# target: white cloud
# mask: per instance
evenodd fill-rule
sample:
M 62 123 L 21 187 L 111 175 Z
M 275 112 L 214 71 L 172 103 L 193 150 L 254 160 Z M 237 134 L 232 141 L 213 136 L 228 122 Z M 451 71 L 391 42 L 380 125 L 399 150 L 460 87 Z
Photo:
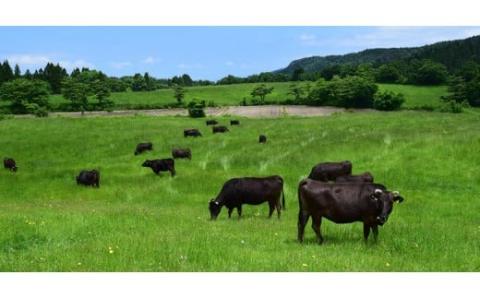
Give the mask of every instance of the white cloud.
M 147 64 L 152 64 L 156 63 L 160 61 L 160 59 L 150 56 L 146 57 L 145 59 L 141 60 L 142 63 Z
M 408 47 L 412 47 L 435 43 L 441 41 L 465 38 L 480 34 L 480 27 L 409 27 L 405 26 L 401 27 L 388 26 L 386 27 L 376 27 L 364 33 L 358 33 L 347 36 L 342 36 L 338 37 L 334 36 L 319 38 L 313 34 L 302 33 L 298 38 L 301 45 L 309 47 L 321 48 L 326 46 L 331 47 L 337 47 L 340 49 L 346 49 L 342 53 L 355 51 L 370 48 Z M 330 53 L 334 55 L 339 53 Z
M 72 70 L 75 68 L 80 68 L 84 67 L 89 68 L 95 68 L 95 66 L 94 64 L 89 62 L 82 59 L 77 59 L 79 60 L 72 60 L 74 61 L 67 60 L 63 60 L 58 62 L 59 64 L 68 70 Z
M 234 66 L 235 64 L 235 63 L 231 61 L 229 61 L 225 62 L 225 65 L 228 66 Z
M 111 61 L 110 66 L 116 69 L 124 69 L 124 68 L 132 66 L 132 63 L 128 61 L 123 61 L 119 62 L 112 62 Z

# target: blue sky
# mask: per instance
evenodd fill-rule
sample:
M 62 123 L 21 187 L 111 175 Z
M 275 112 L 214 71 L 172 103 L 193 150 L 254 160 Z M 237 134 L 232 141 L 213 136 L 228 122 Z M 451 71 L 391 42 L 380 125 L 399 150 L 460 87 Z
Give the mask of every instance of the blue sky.
M 190 74 L 194 79 L 205 79 L 216 80 L 228 74 L 243 76 L 284 67 L 294 59 L 316 55 L 342 54 L 377 47 L 395 47 L 418 46 L 444 40 L 464 38 L 480 34 L 480 27 L 248 27 L 243 27 L 0 27 L 0 60 L 8 59 L 12 64 L 18 63 L 22 70 L 42 67 L 48 62 L 58 62 L 68 69 L 85 66 L 101 70 L 110 75 L 119 76 L 147 72 L 154 76 L 163 78 L 186 73 Z

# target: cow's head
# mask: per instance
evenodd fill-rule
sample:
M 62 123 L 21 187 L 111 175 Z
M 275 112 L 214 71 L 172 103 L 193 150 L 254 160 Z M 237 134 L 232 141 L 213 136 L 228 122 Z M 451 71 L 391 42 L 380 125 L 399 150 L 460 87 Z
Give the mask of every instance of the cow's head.
M 373 193 L 369 196 L 375 205 L 376 211 L 377 216 L 376 217 L 377 224 L 381 226 L 387 222 L 388 218 L 392 212 L 394 203 L 397 202 L 401 203 L 404 200 L 397 191 L 392 192 L 380 189 L 375 189 Z
M 143 164 L 142 163 L 142 167 L 151 167 L 151 160 L 145 160 Z
M 222 207 L 218 201 L 215 201 L 215 199 L 212 199 L 209 203 L 209 209 L 211 217 L 211 220 L 215 220 L 218 216 L 221 210 L 221 206 Z

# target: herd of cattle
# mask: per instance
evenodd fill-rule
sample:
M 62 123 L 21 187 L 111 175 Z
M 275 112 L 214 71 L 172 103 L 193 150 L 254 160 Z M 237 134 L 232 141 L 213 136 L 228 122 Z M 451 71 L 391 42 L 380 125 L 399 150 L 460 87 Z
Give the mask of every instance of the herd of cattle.
M 299 182 L 298 189 L 299 212 L 298 217 L 298 241 L 303 243 L 305 226 L 312 216 L 312 227 L 317 236 L 318 244 L 324 241 L 320 229 L 323 216 L 336 223 L 363 222 L 364 239 L 367 240 L 371 230 L 376 241 L 378 233 L 378 226 L 383 226 L 391 213 L 395 202 L 400 203 L 404 200 L 397 191 L 390 191 L 382 184 L 374 183 L 374 176 L 368 172 L 357 175 L 352 175 L 352 164 L 349 160 L 340 162 L 326 162 L 315 165 L 306 179 Z M 242 213 L 242 205 L 257 205 L 268 202 L 270 218 L 276 209 L 279 219 L 281 214 L 281 209 L 285 210 L 284 181 L 280 175 L 265 177 L 252 177 L 234 178 L 225 182 L 219 194 L 208 202 L 211 219 L 216 220 L 223 206 L 227 209 L 229 219 L 236 208 L 240 219 Z M 172 158 L 146 160 L 141 167 L 150 167 L 156 175 L 163 171 L 169 171 L 172 177 L 176 175 L 174 159 L 179 158 L 192 159 L 192 154 L 190 148 L 174 148 L 172 152 Z M 76 183 L 99 188 L 100 182 L 100 174 L 98 170 L 82 170 L 76 178 Z M 207 120 L 206 125 L 213 125 L 212 133 L 222 133 L 230 131 L 226 126 L 219 126 L 217 120 Z M 138 155 L 146 151 L 153 150 L 153 144 L 149 142 L 137 144 L 134 155 Z M 14 172 L 18 169 L 15 160 L 11 158 L 4 158 L 4 167 Z M 202 135 L 198 129 L 184 129 L 184 137 L 197 137 Z M 259 143 L 266 143 L 266 135 L 259 135 Z M 239 125 L 239 120 L 231 120 L 230 125 Z

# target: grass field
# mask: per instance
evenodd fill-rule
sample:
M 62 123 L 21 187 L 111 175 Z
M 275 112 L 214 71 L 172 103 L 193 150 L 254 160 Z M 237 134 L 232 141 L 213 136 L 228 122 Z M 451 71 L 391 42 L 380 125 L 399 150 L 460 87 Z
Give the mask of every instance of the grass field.
M 187 91 L 185 101 L 188 102 L 193 99 L 197 99 L 216 102 L 214 103 L 221 106 L 230 105 L 239 105 L 243 98 L 251 99 L 250 91 L 259 84 L 242 84 L 195 87 L 186 88 Z M 447 94 L 447 86 L 440 86 L 426 87 L 409 85 L 379 84 L 379 90 L 389 90 L 404 93 L 406 101 L 404 106 L 409 108 L 421 106 L 430 106 L 435 107 L 441 104 L 440 96 Z M 111 96 L 118 108 L 131 108 L 137 106 L 149 107 L 147 106 L 157 107 L 163 105 L 174 103 L 173 91 L 170 89 L 162 89 L 157 91 L 147 92 L 131 92 L 113 93 Z M 273 101 L 280 102 L 293 97 L 288 94 L 291 81 L 284 83 L 267 83 L 267 86 L 274 87 L 273 92 L 265 98 L 269 101 Z M 66 102 L 59 94 L 51 97 L 51 101 L 54 106 Z
M 0 120 L 0 156 L 15 157 L 20 170 L 14 174 L 2 169 L 0 175 L 0 271 L 479 271 L 480 194 L 480 137 L 478 130 L 480 115 L 477 111 L 461 114 L 404 111 L 391 113 L 348 113 L 319 118 L 242 119 L 242 124 L 223 135 L 213 135 L 204 125 L 204 120 L 176 117 L 151 117 L 14 119 Z M 401 192 L 406 202 L 396 205 L 388 222 L 380 231 L 378 243 L 363 243 L 361 223 L 338 225 L 325 220 L 322 226 L 325 244 L 318 246 L 309 222 L 306 232 L 306 244 L 296 243 L 296 223 L 298 208 L 296 192 L 298 181 L 306 176 L 313 165 L 319 162 L 346 159 L 353 161 L 354 172 L 371 171 L 379 182 Z M 285 180 L 286 210 L 280 219 L 267 219 L 268 205 L 244 206 L 242 220 L 228 219 L 224 209 L 216 222 L 210 221 L 207 205 L 228 178 L 242 176 L 264 176 L 279 173 Z M 180 160 L 176 161 L 177 175 L 174 179 L 165 174 L 156 177 L 149 169 L 139 167 L 144 159 L 168 157 L 172 146 L 189 146 L 193 153 L 192 161 Z M 77 186 L 74 178 L 80 169 L 98 168 L 101 172 L 101 188 L 95 189 Z M 135 144 L 146 140 L 154 142 L 154 151 L 141 156 L 133 156 Z M 199 127 L 205 136 L 197 139 L 183 138 L 182 129 L 188 127 Z M 266 145 L 257 144 L 258 133 L 264 133 L 270 138 Z

